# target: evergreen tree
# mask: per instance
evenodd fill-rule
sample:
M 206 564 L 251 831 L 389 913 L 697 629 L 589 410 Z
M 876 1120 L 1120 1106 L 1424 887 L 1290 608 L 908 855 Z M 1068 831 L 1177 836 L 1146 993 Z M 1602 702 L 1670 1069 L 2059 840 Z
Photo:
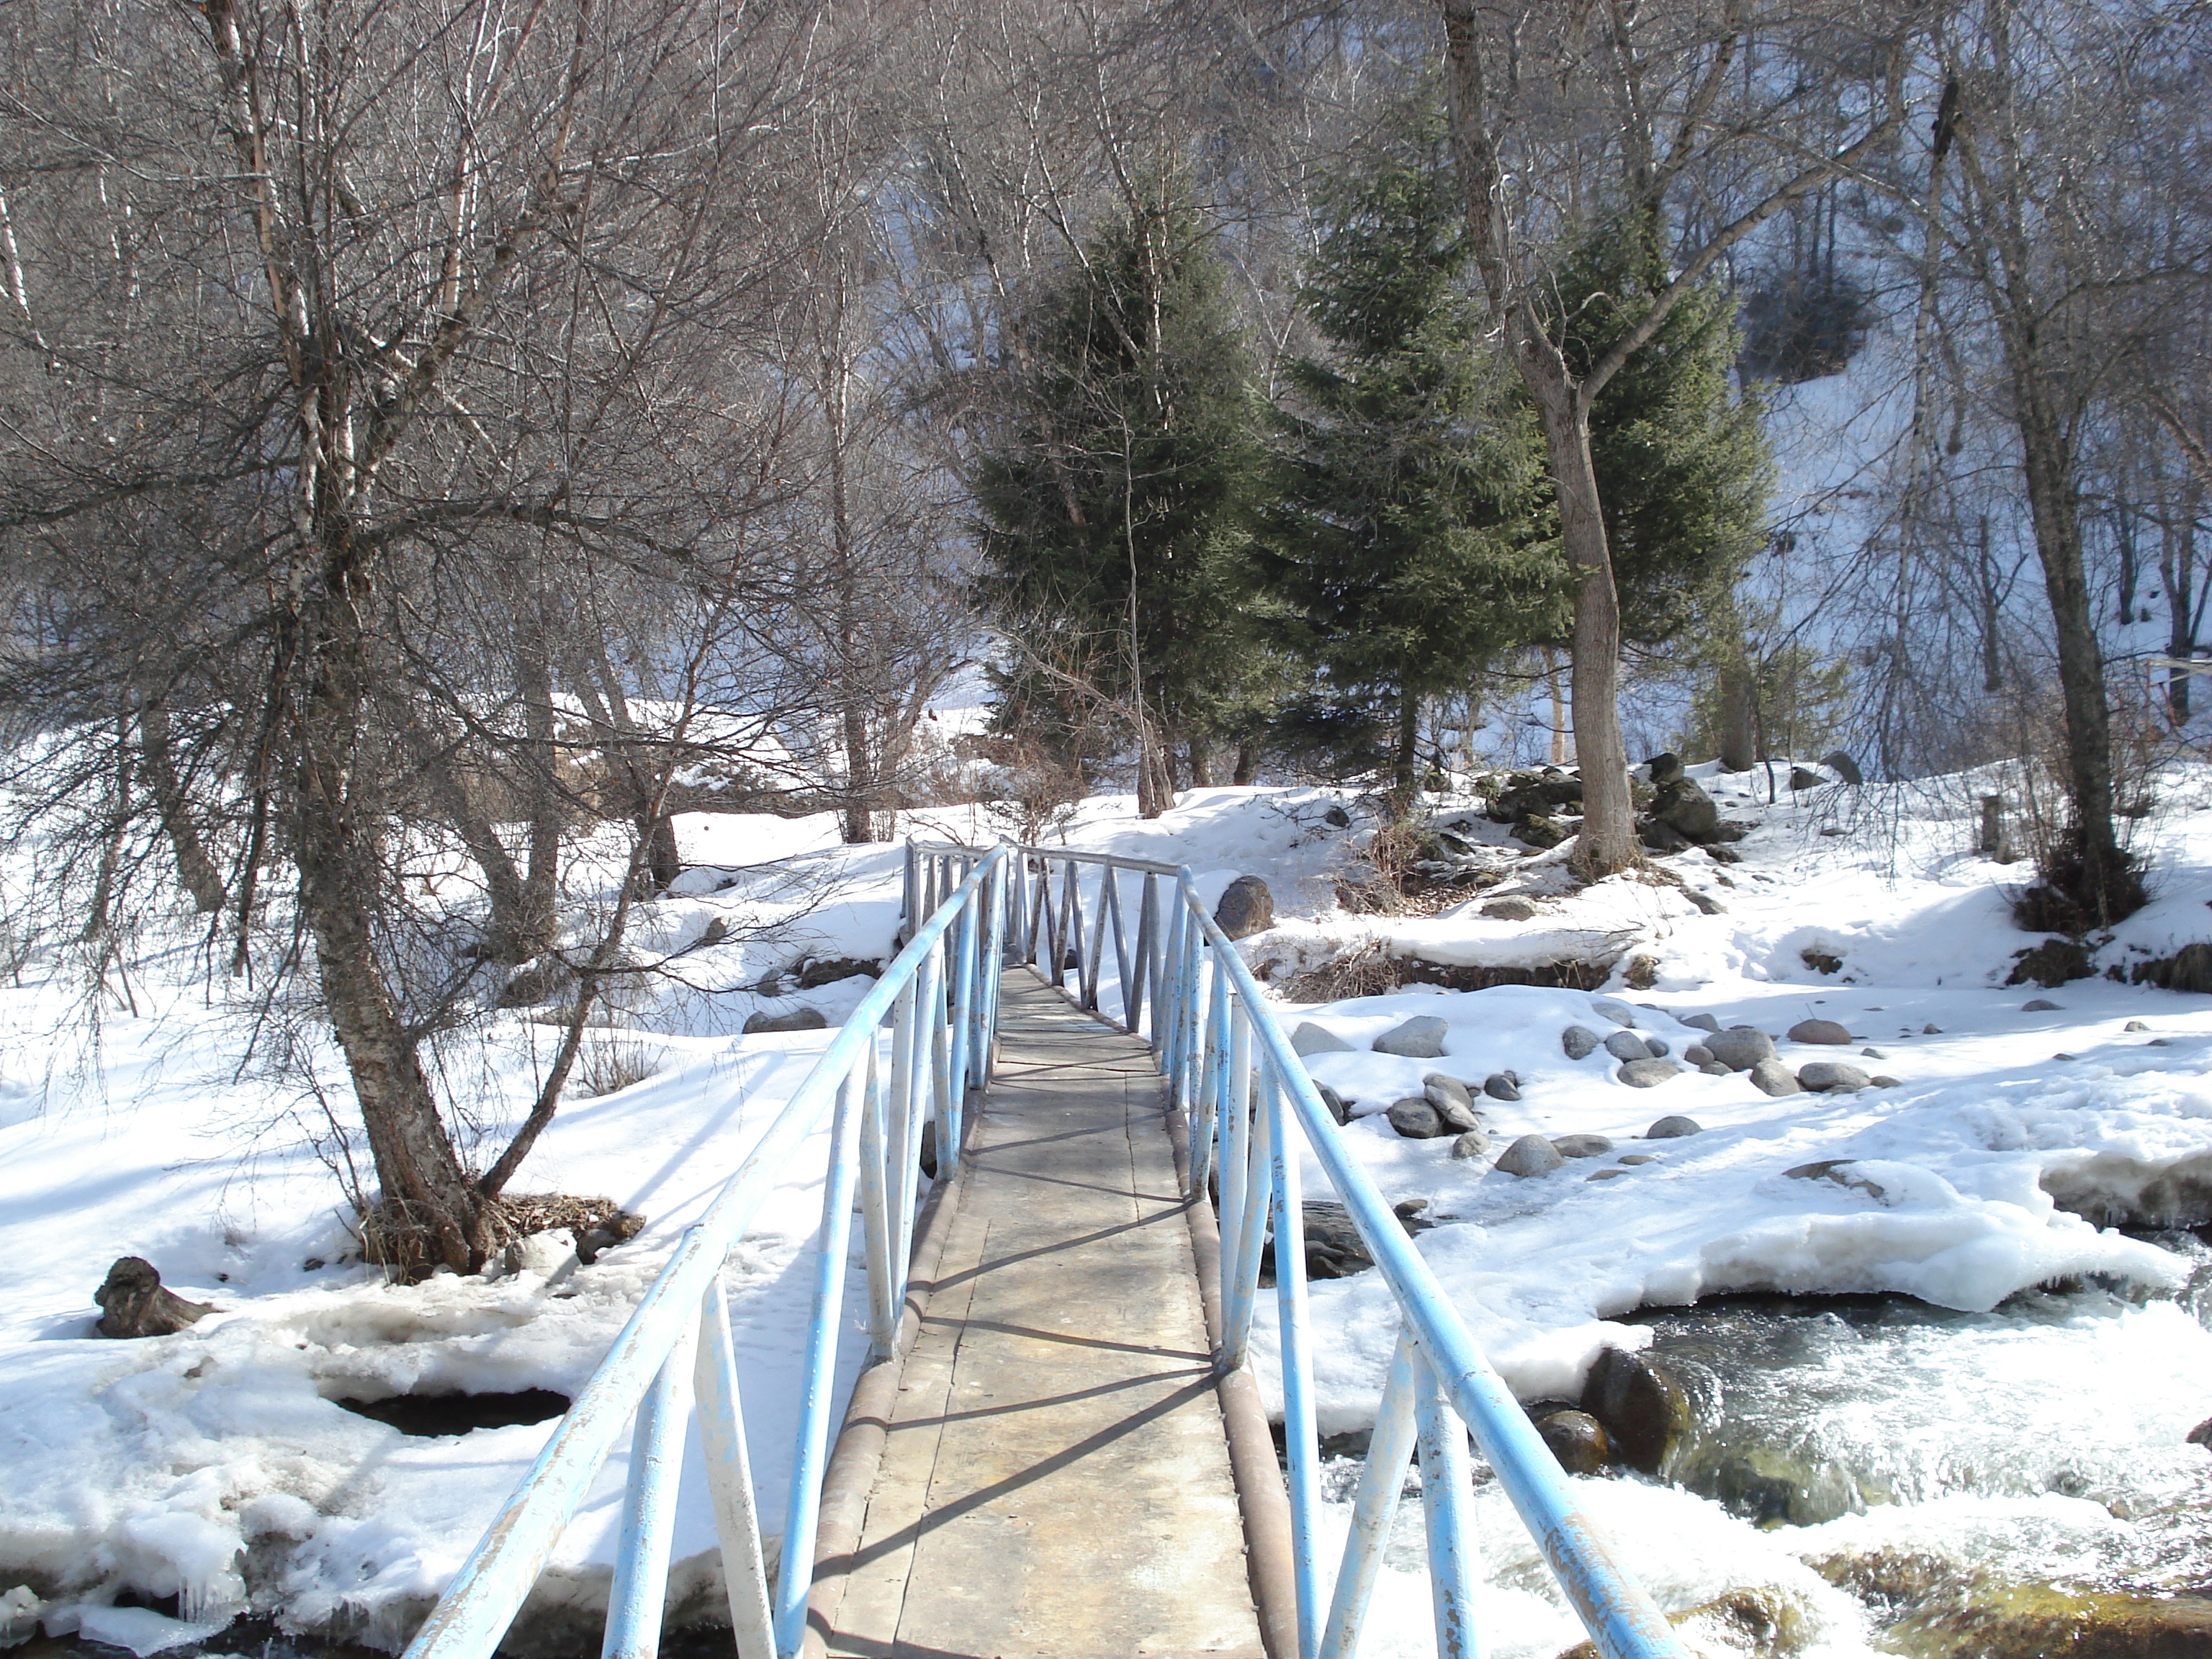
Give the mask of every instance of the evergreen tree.
M 1706 603 L 1733 585 L 1763 541 L 1773 471 L 1757 396 L 1737 386 L 1731 374 L 1741 346 L 1735 296 L 1717 283 L 1686 293 L 1645 346 L 1626 362 L 1598 395 L 1590 415 L 1591 452 L 1621 609 L 1623 638 L 1649 645 L 1663 643 L 1680 632 Z M 1562 270 L 1557 292 L 1562 345 L 1573 372 L 1582 374 L 1643 317 L 1668 276 L 1653 228 L 1632 216 L 1591 237 Z
M 1239 711 L 1261 650 L 1250 622 L 1252 518 L 1266 471 L 1249 361 L 1208 228 L 1176 181 L 1165 174 L 1146 185 L 1143 203 L 1104 226 L 1018 324 L 1017 406 L 1002 439 L 975 465 L 970 481 L 982 514 L 983 601 L 1008 635 L 1012 655 L 996 671 L 1000 728 L 1080 747 L 1079 734 L 1097 728 L 1103 705 L 1123 708 L 1136 729 L 1140 806 L 1148 817 L 1164 808 L 1173 790 L 1172 754 L 1180 745 L 1202 774 L 1208 749 Z
M 1431 113 L 1416 119 L 1399 147 L 1324 203 L 1324 229 L 1304 305 L 1330 351 L 1290 365 L 1288 407 L 1280 413 L 1282 500 L 1273 518 L 1265 563 L 1285 644 L 1314 670 L 1313 690 L 1286 712 L 1286 726 L 1325 742 L 1383 736 L 1395 797 L 1402 808 L 1417 786 L 1419 715 L 1423 698 L 1463 687 L 1491 654 L 1563 628 L 1567 576 L 1554 544 L 1540 533 L 1540 447 L 1532 416 L 1510 396 L 1492 356 L 1480 346 L 1480 313 L 1464 290 L 1460 204 L 1441 155 L 1441 120 Z

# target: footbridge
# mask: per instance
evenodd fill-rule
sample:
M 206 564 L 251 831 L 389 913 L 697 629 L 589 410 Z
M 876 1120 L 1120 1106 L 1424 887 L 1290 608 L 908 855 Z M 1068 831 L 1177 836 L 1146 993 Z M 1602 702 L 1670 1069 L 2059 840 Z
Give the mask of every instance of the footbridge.
M 737 1659 L 1016 1659 L 1206 1655 L 1352 1659 L 1416 1455 L 1437 1654 L 1473 1659 L 1480 1643 L 1470 1438 L 1607 1659 L 1680 1659 L 1685 1651 L 1656 1605 L 1620 1571 L 1559 1467 L 1353 1158 L 1252 975 L 1178 866 L 1055 848 L 908 843 L 903 947 L 662 1271 L 409 1649 L 405 1659 L 485 1659 L 496 1651 L 607 1457 L 629 1438 L 628 1485 L 602 1659 L 653 1659 L 661 1639 L 684 1435 L 696 1420 Z M 811 1277 L 811 1325 L 792 1476 L 780 1516 L 762 1514 L 739 1405 L 745 1364 L 730 1337 L 723 1265 L 800 1143 L 827 1123 L 831 1147 Z M 1300 1181 L 1317 1164 L 1399 1304 L 1402 1326 L 1341 1548 L 1327 1553 L 1307 1323 Z M 1280 1394 L 1265 1400 L 1248 1361 L 1271 1237 Z M 834 1388 L 839 1330 L 863 1317 L 871 1358 L 840 1411 Z M 866 1274 L 849 1273 L 857 1218 Z

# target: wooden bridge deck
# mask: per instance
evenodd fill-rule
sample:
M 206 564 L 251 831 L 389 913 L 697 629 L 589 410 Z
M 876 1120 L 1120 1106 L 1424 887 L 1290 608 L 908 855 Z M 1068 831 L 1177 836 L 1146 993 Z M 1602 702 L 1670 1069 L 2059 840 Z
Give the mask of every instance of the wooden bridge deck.
M 986 1099 L 916 1342 L 907 1358 L 877 1480 L 826 1639 L 829 1654 L 860 1659 L 1000 1659 L 1261 1654 L 1239 1514 L 1165 1116 L 1164 1091 L 1145 1045 L 1085 1015 L 1024 969 L 1005 978 L 1000 1070 Z

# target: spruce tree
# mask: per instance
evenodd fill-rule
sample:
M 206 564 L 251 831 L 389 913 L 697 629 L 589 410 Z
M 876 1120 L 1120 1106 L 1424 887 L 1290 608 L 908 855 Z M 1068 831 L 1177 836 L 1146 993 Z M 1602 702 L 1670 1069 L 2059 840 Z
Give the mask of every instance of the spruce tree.
M 1607 383 L 1590 410 L 1590 445 L 1626 640 L 1652 646 L 1668 641 L 1734 584 L 1764 540 L 1773 470 L 1757 395 L 1736 385 L 1732 372 L 1741 348 L 1736 300 L 1723 285 L 1713 282 L 1686 293 L 1649 342 Z M 1571 368 L 1582 374 L 1643 317 L 1668 277 L 1653 227 L 1632 215 L 1588 240 L 1561 271 L 1557 290 L 1559 337 Z
M 1001 438 L 975 465 L 970 482 L 982 516 L 982 600 L 1009 636 L 1010 653 L 996 671 L 1000 729 L 1073 745 L 1106 705 L 1125 710 L 1138 738 L 1139 804 L 1148 817 L 1164 808 L 1174 787 L 1170 757 L 1178 746 L 1199 763 L 1238 709 L 1261 650 L 1249 618 L 1252 520 L 1266 471 L 1249 362 L 1209 228 L 1171 175 L 1146 185 L 1143 202 L 1106 224 L 1018 322 L 1015 406 Z
M 1322 236 L 1303 303 L 1329 350 L 1289 365 L 1290 398 L 1279 416 L 1281 489 L 1264 560 L 1285 644 L 1314 671 L 1312 692 L 1289 712 L 1287 725 L 1321 736 L 1387 732 L 1387 764 L 1401 811 L 1417 786 L 1419 715 L 1423 698 L 1463 687 L 1491 654 L 1563 628 L 1567 574 L 1540 520 L 1540 450 L 1535 428 L 1480 341 L 1480 313 L 1465 290 L 1461 210 L 1441 154 L 1441 119 L 1418 117 L 1395 149 L 1323 202 Z

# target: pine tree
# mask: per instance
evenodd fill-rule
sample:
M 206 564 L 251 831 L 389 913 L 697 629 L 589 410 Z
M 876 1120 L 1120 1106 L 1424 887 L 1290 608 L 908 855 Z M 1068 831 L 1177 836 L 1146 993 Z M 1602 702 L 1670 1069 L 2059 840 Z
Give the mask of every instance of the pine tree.
M 1104 705 L 1123 709 L 1136 730 L 1140 805 L 1148 817 L 1164 808 L 1174 786 L 1170 757 L 1180 745 L 1201 771 L 1207 749 L 1234 717 L 1260 655 L 1250 618 L 1252 521 L 1265 471 L 1249 359 L 1208 228 L 1171 174 L 1147 184 L 1141 204 L 1105 225 L 1018 323 L 1018 404 L 1003 439 L 975 465 L 970 482 L 983 515 L 981 599 L 1010 638 L 1011 655 L 997 670 L 1000 728 L 1082 749 Z
M 1279 416 L 1283 500 L 1273 517 L 1266 568 L 1286 646 L 1314 670 L 1314 690 L 1290 712 L 1296 726 L 1323 738 L 1389 732 L 1387 762 L 1401 809 L 1416 788 L 1419 714 L 1424 698 L 1463 687 L 1491 654 L 1563 628 L 1567 574 L 1539 520 L 1540 446 L 1533 419 L 1510 396 L 1492 355 L 1480 348 L 1479 313 L 1464 289 L 1460 208 L 1441 155 L 1441 118 L 1418 117 L 1395 150 L 1324 203 L 1324 229 L 1304 305 L 1330 351 L 1290 365 L 1288 407 Z

